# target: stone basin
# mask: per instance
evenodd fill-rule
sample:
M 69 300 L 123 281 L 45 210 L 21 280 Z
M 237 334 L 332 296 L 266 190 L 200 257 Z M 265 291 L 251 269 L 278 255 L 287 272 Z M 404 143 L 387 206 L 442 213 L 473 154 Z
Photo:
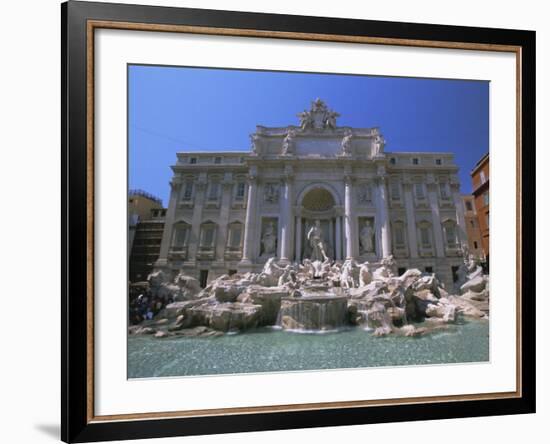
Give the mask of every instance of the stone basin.
M 321 331 L 336 330 L 343 327 L 347 324 L 348 316 L 348 297 L 344 294 L 337 294 L 332 291 L 325 288 L 321 292 L 317 289 L 307 288 L 302 290 L 300 296 L 291 296 L 281 298 L 281 306 L 278 318 L 278 323 L 284 330 L 299 331 Z

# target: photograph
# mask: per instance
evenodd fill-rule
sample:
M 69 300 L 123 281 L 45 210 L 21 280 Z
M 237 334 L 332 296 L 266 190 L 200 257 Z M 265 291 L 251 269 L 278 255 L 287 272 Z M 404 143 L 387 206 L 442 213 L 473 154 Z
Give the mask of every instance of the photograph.
M 489 242 L 490 186 L 490 81 L 479 80 L 344 74 L 335 72 L 303 72 L 162 65 L 127 64 L 128 240 L 128 292 L 112 296 L 127 299 L 127 375 L 128 379 L 356 369 L 360 368 L 481 363 L 490 361 Z

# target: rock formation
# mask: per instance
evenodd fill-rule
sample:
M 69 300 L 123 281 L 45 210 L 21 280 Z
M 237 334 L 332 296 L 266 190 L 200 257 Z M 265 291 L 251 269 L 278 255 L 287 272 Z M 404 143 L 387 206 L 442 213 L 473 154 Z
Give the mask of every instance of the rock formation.
M 301 264 L 278 265 L 275 258 L 269 258 L 261 272 L 220 276 L 201 290 L 196 279 L 179 273 L 173 280 L 165 271 L 156 271 L 150 275 L 148 281 L 153 294 L 169 294 L 174 302 L 170 303 L 153 319 L 131 327 L 130 333 L 153 335 L 158 338 L 178 336 L 214 336 L 231 331 L 240 331 L 265 326 L 276 326 L 285 330 L 321 331 L 338 329 L 353 325 L 360 326 L 378 336 L 390 334 L 416 336 L 455 322 L 460 316 L 478 319 L 487 318 L 489 310 L 488 278 L 471 257 L 467 257 L 457 273 L 458 279 L 453 294 L 449 294 L 434 274 L 424 273 L 416 269 L 410 269 L 398 277 L 395 272 L 395 260 L 390 256 L 377 263 L 358 264 L 355 260 L 347 260 L 343 263 L 305 259 Z

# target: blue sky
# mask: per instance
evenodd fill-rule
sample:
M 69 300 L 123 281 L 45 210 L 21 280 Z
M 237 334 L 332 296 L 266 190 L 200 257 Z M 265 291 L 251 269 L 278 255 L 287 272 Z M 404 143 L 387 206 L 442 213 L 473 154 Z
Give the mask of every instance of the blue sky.
M 166 206 L 169 195 L 170 165 L 175 164 L 177 151 L 217 151 L 250 150 L 249 135 L 254 132 L 257 124 L 267 126 L 285 126 L 299 123 L 296 114 L 310 107 L 311 101 L 319 97 L 332 109 L 340 113 L 339 125 L 357 127 L 379 127 L 387 142 L 385 151 L 429 151 L 452 152 L 459 167 L 462 193 L 471 193 L 470 170 L 489 149 L 489 82 L 328 74 L 298 73 L 131 65 L 129 69 L 129 186 L 147 191 L 161 198 Z

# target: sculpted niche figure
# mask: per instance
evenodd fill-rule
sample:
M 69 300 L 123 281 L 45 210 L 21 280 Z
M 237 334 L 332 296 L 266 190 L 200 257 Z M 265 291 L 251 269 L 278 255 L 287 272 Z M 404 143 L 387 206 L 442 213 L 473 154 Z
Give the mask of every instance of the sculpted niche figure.
M 373 238 L 374 232 L 370 221 L 366 221 L 366 222 L 360 233 L 360 242 L 363 253 L 369 253 L 374 251 Z
M 314 225 L 310 228 L 307 234 L 307 239 L 310 245 L 311 249 L 311 261 L 316 261 L 317 260 L 323 262 L 329 259 L 325 252 L 326 248 L 323 238 L 323 233 L 320 225 L 320 221 L 316 220 Z
M 263 255 L 274 255 L 276 250 L 276 245 L 277 237 L 275 231 L 274 223 L 270 221 L 265 230 L 261 240 L 263 249 Z

